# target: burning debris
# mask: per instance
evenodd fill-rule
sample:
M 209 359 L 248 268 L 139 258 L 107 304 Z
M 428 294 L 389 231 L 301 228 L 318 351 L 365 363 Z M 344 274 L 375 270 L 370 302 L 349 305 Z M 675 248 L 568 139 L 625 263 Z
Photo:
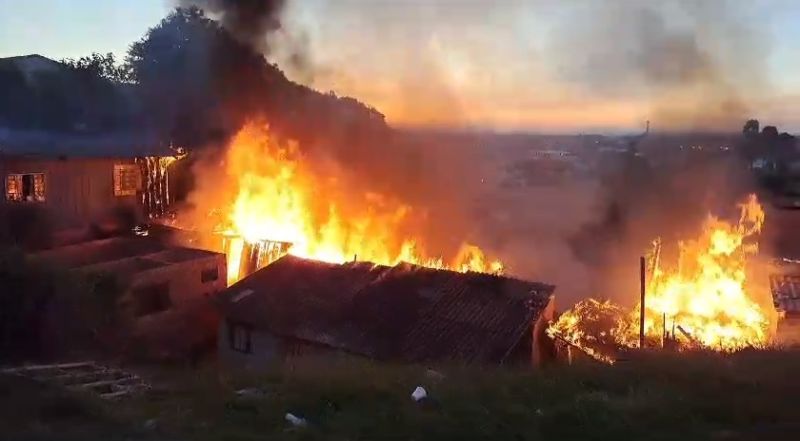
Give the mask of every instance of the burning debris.
M 170 165 L 176 161 L 185 157 L 186 155 L 182 149 L 177 149 L 175 156 L 164 156 L 160 157 L 152 156 L 137 158 L 136 161 L 139 165 L 142 177 L 142 188 L 140 192 L 141 202 L 147 215 L 151 219 L 158 218 L 166 214 L 171 202 L 169 186 L 169 178 L 168 169 Z
M 218 182 L 224 190 L 217 201 L 211 195 L 201 201 L 201 212 L 211 213 L 214 234 L 222 237 L 222 247 L 227 255 L 229 283 L 233 283 L 246 275 L 288 253 L 300 257 L 334 263 L 342 263 L 355 260 L 391 265 L 406 262 L 433 268 L 493 273 L 503 272 L 501 261 L 488 258 L 480 248 L 465 243 L 451 260 L 426 253 L 421 238 L 414 234 L 415 220 L 425 217 L 396 198 L 369 191 L 356 191 L 342 183 L 336 176 L 330 177 L 319 171 L 301 153 L 296 142 L 281 143 L 263 122 L 252 122 L 243 127 L 230 143 L 226 152 L 224 182 Z
M 754 300 L 754 294 L 758 287 L 747 278 L 749 261 L 759 250 L 755 240 L 763 225 L 766 216 L 755 196 L 751 195 L 740 207 L 740 217 L 736 225 L 709 215 L 699 238 L 679 243 L 678 262 L 673 268 L 662 265 L 660 240 L 656 240 L 647 261 L 650 276 L 646 286 L 643 328 L 644 346 L 664 345 L 666 341 L 674 342 L 678 348 L 697 347 L 723 351 L 732 351 L 748 347 L 761 347 L 768 343 L 770 323 L 768 311 Z M 635 347 L 639 345 L 640 303 L 631 313 L 612 303 L 590 299 L 578 304 L 549 327 L 548 334 L 587 351 L 591 355 L 598 352 L 598 359 L 610 362 L 614 359 L 603 354 L 609 346 L 624 347 Z

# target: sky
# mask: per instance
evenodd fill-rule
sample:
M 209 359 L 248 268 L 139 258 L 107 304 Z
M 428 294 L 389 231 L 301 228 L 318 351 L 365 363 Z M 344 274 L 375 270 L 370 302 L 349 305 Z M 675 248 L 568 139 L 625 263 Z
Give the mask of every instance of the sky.
M 556 132 L 635 130 L 651 119 L 654 128 L 741 127 L 741 119 L 753 116 L 794 132 L 800 131 L 800 1 L 786 0 L 611 0 L 607 1 L 557 0 L 404 0 L 290 0 L 284 15 L 284 31 L 270 37 L 275 50 L 269 56 L 294 79 L 318 89 L 355 97 L 381 110 L 395 125 L 465 127 Z M 123 56 L 128 46 L 168 13 L 174 3 L 169 0 L 0 0 L 0 57 L 36 53 L 56 59 L 108 51 Z M 301 70 L 290 65 L 288 53 L 299 49 L 304 51 L 311 62 Z

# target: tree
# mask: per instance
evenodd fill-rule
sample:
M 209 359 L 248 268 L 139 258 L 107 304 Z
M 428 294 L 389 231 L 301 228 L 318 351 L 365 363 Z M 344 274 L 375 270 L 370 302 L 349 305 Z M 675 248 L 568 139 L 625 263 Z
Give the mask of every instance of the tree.
M 61 62 L 70 68 L 79 73 L 94 77 L 103 78 L 107 80 L 119 83 L 126 83 L 131 82 L 131 74 L 127 64 L 118 64 L 112 52 L 104 55 L 95 52 L 88 56 L 81 57 L 78 59 L 63 59 Z
M 198 7 L 177 8 L 157 25 L 150 29 L 142 39 L 132 44 L 126 58 L 130 79 L 136 83 L 138 93 L 149 117 L 147 122 L 165 136 L 182 145 L 195 146 L 238 128 L 246 114 L 254 113 L 264 102 L 269 84 L 265 78 L 269 67 L 263 57 L 237 41 L 216 22 L 210 19 Z
M 743 128 L 743 133 L 746 138 L 751 138 L 759 134 L 759 121 L 755 119 L 749 119 L 745 124 Z
M 197 7 L 177 8 L 130 47 L 126 62 L 131 81 L 135 82 L 151 124 L 175 142 L 188 147 L 197 146 L 226 137 L 240 128 L 245 120 L 257 116 L 265 116 L 273 129 L 306 145 L 321 139 L 334 146 L 354 145 L 361 133 L 386 128 L 382 114 L 353 99 L 319 92 L 292 82 L 274 65 L 269 63 L 259 51 L 238 39 Z
M 765 126 L 762 130 L 761 135 L 762 137 L 767 139 L 769 141 L 776 140 L 780 134 L 775 126 Z

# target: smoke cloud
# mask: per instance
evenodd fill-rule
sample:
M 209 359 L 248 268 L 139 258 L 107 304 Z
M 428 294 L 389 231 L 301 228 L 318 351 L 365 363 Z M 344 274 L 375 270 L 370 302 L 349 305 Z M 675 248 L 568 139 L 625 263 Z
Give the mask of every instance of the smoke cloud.
M 375 105 L 395 124 L 464 126 L 565 131 L 633 127 L 650 118 L 661 129 L 732 129 L 772 93 L 768 59 L 772 43 L 767 29 L 761 24 L 771 8 L 735 0 L 704 2 L 697 0 L 573 2 L 503 0 L 488 6 L 484 3 L 435 0 L 427 2 L 374 2 L 367 0 L 347 0 L 339 2 L 286 2 L 282 35 L 304 35 L 304 68 L 298 71 L 284 60 L 277 60 L 290 76 L 322 90 L 330 89 Z M 456 111 L 428 111 L 442 106 Z
M 704 2 L 692 0 L 674 0 L 663 2 L 628 2 L 580 3 L 571 5 L 566 18 L 558 23 L 552 31 L 553 38 L 548 51 L 556 70 L 568 83 L 597 98 L 610 100 L 632 99 L 646 102 L 652 119 L 661 127 L 668 126 L 685 129 L 709 128 L 718 129 L 737 129 L 755 98 L 767 92 L 768 41 L 754 25 L 752 16 L 747 14 L 741 2 Z
M 257 48 L 264 50 L 269 49 L 266 45 L 266 40 L 269 34 L 282 28 L 281 15 L 286 4 L 286 0 L 179 0 L 178 5 L 183 6 L 197 6 L 218 19 L 226 29 L 242 41 L 252 45 Z
M 281 54 L 281 60 L 287 68 L 297 75 L 299 81 L 308 83 L 313 81 L 313 73 L 308 36 L 303 29 L 286 29 L 284 15 L 288 0 L 178 0 L 178 5 L 183 7 L 194 6 L 198 7 L 217 20 L 237 38 L 265 55 L 274 55 L 276 51 Z

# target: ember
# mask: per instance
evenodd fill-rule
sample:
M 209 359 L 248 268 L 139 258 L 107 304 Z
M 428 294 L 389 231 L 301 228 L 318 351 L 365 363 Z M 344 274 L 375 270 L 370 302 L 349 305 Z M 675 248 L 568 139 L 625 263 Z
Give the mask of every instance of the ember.
M 489 259 L 480 248 L 465 244 L 451 261 L 426 254 L 419 239 L 400 234 L 412 209 L 400 201 L 375 193 L 365 193 L 357 207 L 345 210 L 335 189 L 336 183 L 318 177 L 304 161 L 296 143 L 282 143 L 272 136 L 264 123 L 249 123 L 237 134 L 229 145 L 226 164 L 228 176 L 234 179 L 234 190 L 229 213 L 217 230 L 230 239 L 227 245 L 229 283 L 233 283 L 242 276 L 269 263 L 287 252 L 297 256 L 335 263 L 340 263 L 354 259 L 388 265 L 394 265 L 403 261 L 429 267 L 453 269 L 457 271 L 502 272 L 502 262 Z M 256 251 L 256 261 L 248 263 L 252 268 L 243 268 L 242 256 L 247 255 L 247 247 L 264 243 L 291 244 L 285 247 L 271 247 L 263 253 Z
M 681 243 L 677 266 L 669 268 L 662 265 L 660 240 L 656 240 L 649 258 L 650 276 L 647 284 L 644 327 L 646 344 L 652 346 L 666 337 L 684 347 L 695 346 L 724 351 L 763 346 L 769 341 L 769 313 L 753 299 L 755 287 L 747 279 L 748 262 L 758 251 L 757 242 L 753 241 L 763 226 L 765 215 L 755 196 L 751 195 L 740 207 L 740 219 L 735 225 L 712 216 L 708 217 L 699 238 Z M 621 314 L 621 308 L 616 305 L 589 300 L 578 304 L 549 327 L 548 333 L 580 346 L 592 345 L 610 339 L 619 346 L 635 347 L 638 343 L 639 304 L 631 313 Z

